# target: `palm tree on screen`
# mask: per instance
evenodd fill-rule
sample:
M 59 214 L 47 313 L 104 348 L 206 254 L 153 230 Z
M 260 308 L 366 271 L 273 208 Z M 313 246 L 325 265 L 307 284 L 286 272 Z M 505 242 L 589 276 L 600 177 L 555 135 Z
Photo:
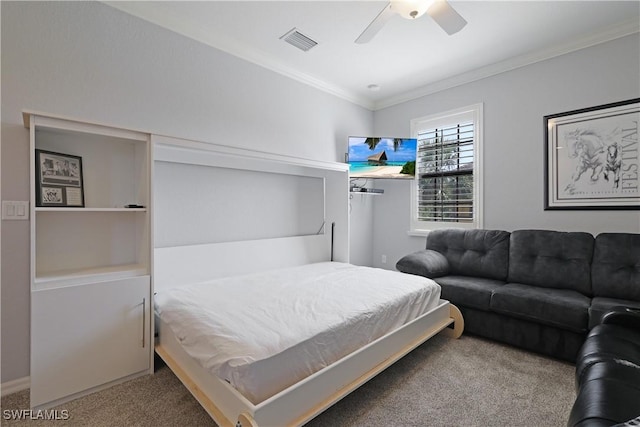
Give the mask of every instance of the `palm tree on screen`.
M 366 138 L 365 142 L 368 146 L 370 150 L 374 150 L 378 144 L 382 139 L 383 138 L 376 138 L 368 137 L 370 138 Z M 393 138 L 393 145 L 394 153 L 402 144 L 402 139 L 400 138 Z

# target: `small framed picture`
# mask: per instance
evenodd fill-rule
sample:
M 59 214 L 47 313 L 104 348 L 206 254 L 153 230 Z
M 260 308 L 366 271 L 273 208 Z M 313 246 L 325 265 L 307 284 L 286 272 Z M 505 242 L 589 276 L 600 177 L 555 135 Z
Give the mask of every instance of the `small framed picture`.
M 640 209 L 640 99 L 633 99 L 624 101 L 546 116 L 544 117 L 545 143 L 545 210 L 573 210 Z
M 82 157 L 37 149 L 35 150 L 36 160 L 36 206 L 41 207 L 84 207 L 84 196 L 82 172 Z

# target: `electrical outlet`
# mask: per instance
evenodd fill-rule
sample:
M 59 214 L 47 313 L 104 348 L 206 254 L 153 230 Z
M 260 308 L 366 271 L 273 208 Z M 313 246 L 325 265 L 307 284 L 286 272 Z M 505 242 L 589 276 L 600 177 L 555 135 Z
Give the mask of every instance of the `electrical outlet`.
M 387 256 L 384 254 L 382 255 L 381 256 L 381 260 L 382 264 L 386 264 L 387 260 Z

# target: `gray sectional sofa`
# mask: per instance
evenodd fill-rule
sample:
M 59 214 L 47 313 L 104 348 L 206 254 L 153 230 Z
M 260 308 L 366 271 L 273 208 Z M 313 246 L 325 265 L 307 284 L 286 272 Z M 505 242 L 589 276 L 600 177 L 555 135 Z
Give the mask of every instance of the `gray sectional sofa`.
M 400 271 L 432 278 L 441 285 L 443 297 L 459 307 L 465 319 L 465 332 L 500 341 L 533 351 L 574 362 L 589 330 L 600 323 L 602 315 L 614 307 L 621 306 L 640 308 L 640 234 L 606 233 L 594 237 L 589 233 L 540 230 L 520 230 L 514 231 L 445 229 L 429 232 L 425 249 L 408 255 L 398 261 L 396 268 Z

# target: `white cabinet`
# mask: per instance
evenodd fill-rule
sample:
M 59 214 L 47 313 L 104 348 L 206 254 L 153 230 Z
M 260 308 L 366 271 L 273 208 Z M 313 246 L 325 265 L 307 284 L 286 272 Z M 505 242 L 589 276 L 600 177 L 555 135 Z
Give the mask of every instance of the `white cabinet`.
M 56 401 L 133 374 L 149 369 L 149 355 L 151 343 L 149 332 L 150 299 L 149 290 L 150 280 L 149 275 L 113 281 L 34 291 L 32 295 L 31 378 L 31 406 L 35 407 Z
M 46 407 L 92 391 L 101 386 L 151 370 L 153 353 L 151 335 L 151 239 L 150 136 L 146 134 L 33 113 L 24 113 L 25 126 L 30 129 L 31 175 L 31 407 Z M 71 159 L 71 166 L 64 164 L 66 158 Z M 75 186 L 80 178 L 83 187 Z M 49 192 L 45 200 L 43 187 Z

